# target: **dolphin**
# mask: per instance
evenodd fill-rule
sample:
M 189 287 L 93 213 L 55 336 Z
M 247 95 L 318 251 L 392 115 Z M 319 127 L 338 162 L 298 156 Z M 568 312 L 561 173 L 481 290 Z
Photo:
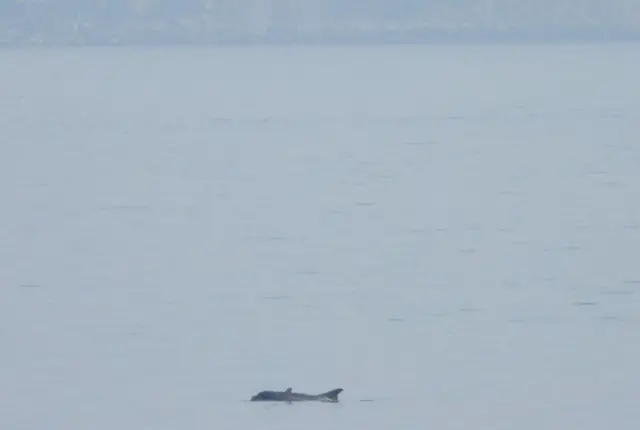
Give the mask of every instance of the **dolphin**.
M 338 395 L 344 390 L 341 388 L 337 388 L 321 394 L 314 395 L 292 392 L 292 388 L 289 388 L 284 391 L 262 391 L 251 397 L 251 401 L 283 401 L 287 402 L 300 401 L 313 401 L 338 402 Z

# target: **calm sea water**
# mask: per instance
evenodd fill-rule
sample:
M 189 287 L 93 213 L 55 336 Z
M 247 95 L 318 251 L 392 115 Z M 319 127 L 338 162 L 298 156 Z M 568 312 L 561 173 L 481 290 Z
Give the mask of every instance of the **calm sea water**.
M 0 382 L 0 428 L 13 430 L 124 429 L 516 429 L 635 429 L 640 418 L 637 402 L 640 354 L 640 98 L 638 45 L 574 46 L 179 49 L 79 49 L 0 52 Z M 287 388 L 310 393 L 343 387 L 340 404 L 265 405 L 245 401 L 256 391 Z

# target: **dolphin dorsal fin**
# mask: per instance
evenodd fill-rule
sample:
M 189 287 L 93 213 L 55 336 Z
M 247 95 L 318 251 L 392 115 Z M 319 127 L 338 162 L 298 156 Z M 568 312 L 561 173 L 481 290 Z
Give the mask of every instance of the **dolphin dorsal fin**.
M 286 401 L 289 403 L 293 402 L 292 401 L 292 389 L 290 386 L 285 392 Z
M 320 395 L 322 398 L 328 399 L 328 401 L 334 402 L 338 402 L 338 396 L 343 390 L 342 388 L 338 388 L 327 392 Z

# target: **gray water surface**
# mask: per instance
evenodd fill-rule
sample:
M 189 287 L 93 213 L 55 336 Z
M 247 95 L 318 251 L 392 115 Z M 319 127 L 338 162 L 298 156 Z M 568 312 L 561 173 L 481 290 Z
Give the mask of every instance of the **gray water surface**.
M 0 428 L 13 430 L 126 429 L 505 429 L 635 429 L 640 418 L 637 402 L 640 354 L 640 148 L 640 98 L 638 45 L 534 46 L 189 49 L 89 49 L 2 51 L 0 74 Z M 245 401 L 257 391 L 290 387 L 307 393 L 343 387 L 340 404 L 256 404 Z

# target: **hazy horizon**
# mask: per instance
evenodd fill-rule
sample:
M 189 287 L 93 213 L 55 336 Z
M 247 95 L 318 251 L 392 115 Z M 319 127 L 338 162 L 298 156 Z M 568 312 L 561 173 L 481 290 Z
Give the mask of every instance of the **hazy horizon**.
M 453 1 L 431 0 L 342 0 L 310 0 L 302 4 L 289 0 L 247 0 L 243 2 L 224 0 L 189 0 L 178 2 L 163 0 L 103 0 L 85 1 L 71 0 L 51 1 L 6 0 L 0 3 L 0 45 L 9 46 L 43 45 L 124 45 L 209 44 L 213 45 L 246 44 L 390 43 L 489 42 L 513 43 L 520 42 L 565 42 L 627 40 L 640 40 L 640 0 L 522 0 L 516 3 L 508 0 L 459 0 Z

